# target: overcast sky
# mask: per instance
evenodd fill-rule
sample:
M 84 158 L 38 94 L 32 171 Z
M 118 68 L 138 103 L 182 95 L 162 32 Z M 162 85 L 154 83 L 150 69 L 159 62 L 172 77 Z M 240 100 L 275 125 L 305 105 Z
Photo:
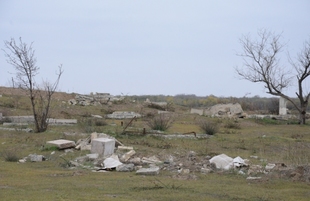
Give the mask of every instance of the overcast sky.
M 36 51 L 37 64 L 40 68 L 40 73 L 36 78 L 37 82 L 47 79 L 53 82 L 56 78 L 55 73 L 59 65 L 63 65 L 64 72 L 59 85 L 59 90 L 65 92 L 87 94 L 91 92 L 105 92 L 114 95 L 126 94 L 131 95 L 158 95 L 195 94 L 199 96 L 211 95 L 229 97 L 241 97 L 249 93 L 254 96 L 270 97 L 266 94 L 262 84 L 255 84 L 238 78 L 233 67 L 242 67 L 242 59 L 235 54 L 241 51 L 240 38 L 244 35 L 250 34 L 254 39 L 258 30 L 263 28 L 276 33 L 282 33 L 282 41 L 287 44 L 285 51 L 289 51 L 292 58 L 300 51 L 304 41 L 310 39 L 310 0 L 304 0 L 197 0 L 122 0 L 99 0 L 95 1 L 57 0 L 47 1 L 35 0 L 0 0 L 0 48 L 4 49 L 4 41 L 21 37 L 23 41 L 29 44 L 34 41 L 33 47 Z M 2 50 L 0 56 L 0 86 L 10 86 L 13 69 L 6 61 Z M 284 65 L 289 65 L 284 53 L 282 60 Z M 294 96 L 295 86 L 286 93 Z

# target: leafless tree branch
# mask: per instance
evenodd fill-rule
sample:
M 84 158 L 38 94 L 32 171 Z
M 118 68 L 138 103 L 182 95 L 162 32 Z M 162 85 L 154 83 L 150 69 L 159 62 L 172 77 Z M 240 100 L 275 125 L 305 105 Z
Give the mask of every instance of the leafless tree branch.
M 48 125 L 48 121 L 49 113 L 52 97 L 57 88 L 60 78 L 63 72 L 61 65 L 57 73 L 57 78 L 55 83 L 51 84 L 45 81 L 43 89 L 39 89 L 35 81 L 35 77 L 39 72 L 40 68 L 36 64 L 35 52 L 32 47 L 33 43 L 32 42 L 29 46 L 23 42 L 20 37 L 18 45 L 13 38 L 9 41 L 4 42 L 6 50 L 3 50 L 7 59 L 7 62 L 13 66 L 15 71 L 17 85 L 22 89 L 28 92 L 30 99 L 32 107 L 32 111 L 34 116 L 36 132 L 43 132 L 47 129 Z
M 310 74 L 310 42 L 306 42 L 301 52 L 298 56 L 298 63 L 292 63 L 297 73 L 298 91 L 296 94 L 300 101 L 300 105 L 297 105 L 290 97 L 283 93 L 283 90 L 289 87 L 293 78 L 290 71 L 279 65 L 279 54 L 282 50 L 284 46 L 280 41 L 281 35 L 274 34 L 265 30 L 260 30 L 258 33 L 258 40 L 252 40 L 249 35 L 241 37 L 240 41 L 243 51 L 240 55 L 243 59 L 243 68 L 235 68 L 237 74 L 243 79 L 256 83 L 263 83 L 268 93 L 275 96 L 279 96 L 284 98 L 293 104 L 296 109 L 300 112 L 301 123 L 305 124 L 305 115 L 308 104 L 310 93 L 303 94 L 303 82 Z

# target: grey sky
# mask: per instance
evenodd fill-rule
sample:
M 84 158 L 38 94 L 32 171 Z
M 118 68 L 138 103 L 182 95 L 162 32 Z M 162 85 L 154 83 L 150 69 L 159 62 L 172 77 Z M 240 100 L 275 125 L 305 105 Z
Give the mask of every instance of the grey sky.
M 251 83 L 247 81 L 238 79 L 234 71 L 234 66 L 242 66 L 242 59 L 235 54 L 241 51 L 239 40 L 241 36 L 251 33 L 254 38 L 258 29 L 264 28 L 277 33 L 282 33 L 282 41 L 287 43 L 287 49 L 293 58 L 301 48 L 304 41 L 310 39 L 310 0 L 234 0 L 192 0 L 151 0 L 124 1 L 112 0 L 84 1 L 68 0 L 64 1 L 0 0 L 0 48 L 4 48 L 3 41 L 21 37 L 27 43 L 34 42 L 33 46 L 36 51 L 37 63 L 40 68 L 40 73 L 37 77 L 38 82 L 42 79 L 48 79 L 53 82 L 56 78 L 55 73 L 59 64 L 63 64 L 64 73 L 58 90 L 71 93 L 75 92 L 84 94 L 92 92 L 106 92 L 116 95 L 122 94 L 137 95 L 162 94 L 166 95 L 187 94 L 225 96 L 233 96 L 240 97 L 246 94 L 268 96 L 264 91 L 263 85 Z M 0 85 L 9 87 L 9 81 L 13 75 L 7 72 L 14 72 L 1 51 L 0 58 Z M 284 53 L 282 61 L 284 65 L 289 66 Z M 295 86 L 288 93 L 294 96 Z

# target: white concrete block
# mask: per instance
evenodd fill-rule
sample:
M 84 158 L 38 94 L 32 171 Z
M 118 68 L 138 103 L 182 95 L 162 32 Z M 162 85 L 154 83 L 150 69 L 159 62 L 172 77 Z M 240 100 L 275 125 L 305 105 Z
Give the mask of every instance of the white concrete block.
M 112 155 L 114 152 L 115 145 L 115 141 L 114 139 L 102 138 L 95 138 L 97 139 L 93 139 L 91 143 L 91 153 L 98 153 L 99 155 L 104 157 Z

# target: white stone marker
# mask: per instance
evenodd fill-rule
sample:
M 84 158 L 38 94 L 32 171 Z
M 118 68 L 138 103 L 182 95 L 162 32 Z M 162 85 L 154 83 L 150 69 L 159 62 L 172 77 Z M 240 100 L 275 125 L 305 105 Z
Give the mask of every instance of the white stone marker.
M 115 145 L 115 141 L 114 139 L 102 138 L 95 138 L 97 139 L 93 139 L 91 143 L 91 153 L 98 153 L 99 155 L 104 157 L 112 155 L 114 152 Z

